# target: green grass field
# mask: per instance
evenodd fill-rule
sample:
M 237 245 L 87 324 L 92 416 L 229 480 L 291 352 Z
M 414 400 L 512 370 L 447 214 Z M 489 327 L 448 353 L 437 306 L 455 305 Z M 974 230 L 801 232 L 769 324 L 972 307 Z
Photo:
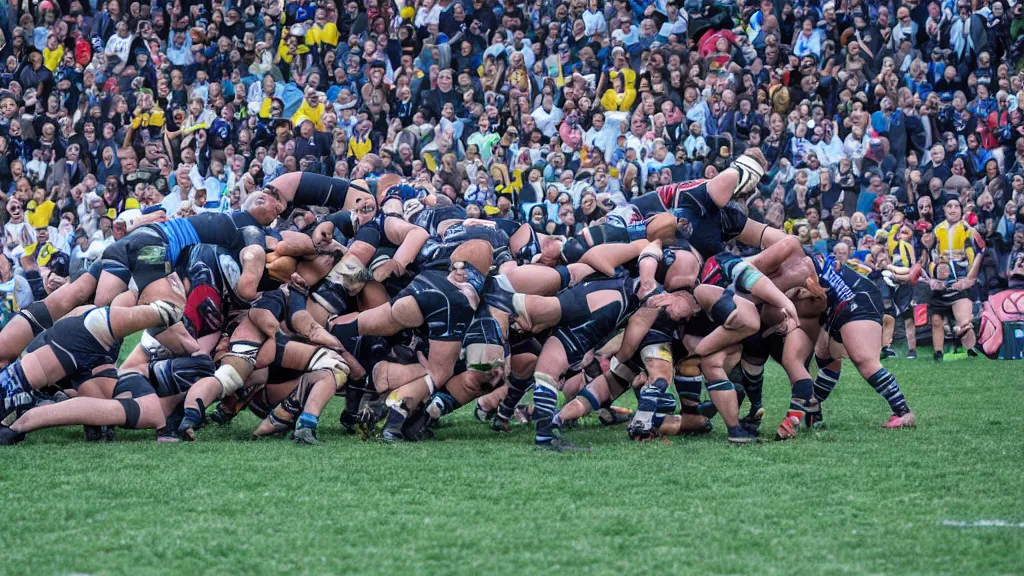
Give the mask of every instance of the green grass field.
M 119 432 L 115 443 L 86 444 L 79 427 L 32 434 L 22 445 L 1 450 L 0 483 L 7 505 L 0 574 L 505 574 L 649 574 L 1011 574 L 1024 572 L 1024 391 L 1023 364 L 975 359 L 937 364 L 924 360 L 889 362 L 919 419 L 916 431 L 883 431 L 888 406 L 849 367 L 825 408 L 826 429 L 789 442 L 728 446 L 720 419 L 710 437 L 635 444 L 628 441 L 624 430 L 601 428 L 592 420 L 568 434 L 573 440 L 593 445 L 592 453 L 537 453 L 527 426 L 499 436 L 472 419 L 470 408 L 454 414 L 432 442 L 400 445 L 365 443 L 340 433 L 336 420 L 342 401 L 333 401 L 322 420 L 320 447 L 301 447 L 284 440 L 247 441 L 256 419 L 247 413 L 227 428 L 204 428 L 198 444 L 155 444 L 152 432 Z M 782 371 L 771 367 L 766 384 L 767 419 L 762 431 L 773 432 L 788 402 Z M 948 525 L 998 520 L 1009 525 L 981 527 Z

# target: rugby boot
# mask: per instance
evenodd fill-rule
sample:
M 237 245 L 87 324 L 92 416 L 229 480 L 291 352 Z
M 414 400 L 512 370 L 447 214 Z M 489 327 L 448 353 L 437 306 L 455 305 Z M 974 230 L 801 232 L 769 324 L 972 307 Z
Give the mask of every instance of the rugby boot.
M 19 433 L 8 427 L 4 426 L 0 426 L 0 446 L 8 446 L 17 444 L 24 440 L 26 436 L 24 433 Z
M 752 404 L 747 414 L 740 419 L 740 423 L 749 430 L 754 431 L 758 431 L 766 410 L 759 404 Z
M 662 396 L 667 389 L 667 382 L 661 378 L 644 385 L 639 394 L 637 409 L 627 429 L 627 433 L 631 439 L 639 441 L 653 439 L 656 435 L 654 428 L 654 419 L 659 407 L 659 402 L 663 402 Z
M 893 414 L 887 422 L 883 424 L 883 428 L 891 429 L 900 428 L 911 428 L 916 427 L 915 415 L 911 412 L 908 412 L 900 416 Z
M 504 417 L 499 411 L 491 422 L 491 430 L 498 432 L 510 432 L 510 423 L 509 418 Z
M 801 423 L 805 414 L 804 412 L 796 410 L 789 410 L 777 430 L 775 439 L 778 441 L 788 440 L 796 437 Z
M 336 395 L 341 394 L 345 397 L 345 406 L 339 416 L 339 423 L 343 432 L 347 434 L 354 434 L 358 432 L 359 416 L 359 410 L 362 398 L 367 394 L 365 390 L 366 381 L 365 378 L 358 381 L 352 381 L 347 385 L 336 393 Z
M 304 411 L 298 418 L 296 423 L 296 427 L 292 434 L 292 440 L 299 444 L 314 445 L 319 444 L 316 432 L 318 424 L 318 417 Z
M 813 405 L 805 407 L 805 410 L 803 422 L 807 428 L 817 429 L 824 428 L 823 414 L 821 404 L 818 403 Z
M 422 406 L 411 411 L 409 415 L 403 423 L 401 431 L 403 438 L 407 441 L 415 442 L 428 440 L 434 438 L 434 433 L 431 424 L 436 422 L 427 415 L 425 408 Z
M 425 408 L 426 414 L 429 419 L 435 422 L 439 421 L 440 418 L 453 412 L 461 406 L 456 399 L 446 392 L 440 391 L 433 394 L 430 398 Z M 489 417 L 487 411 L 481 410 L 477 404 L 474 409 L 474 416 L 481 422 L 488 422 L 493 415 L 492 412 Z
M 238 401 L 238 397 L 233 394 L 226 397 L 219 402 L 208 418 L 220 426 L 228 425 L 238 413 L 237 407 Z
M 85 425 L 83 428 L 86 440 L 87 442 L 112 441 L 115 439 L 115 428 L 108 426 L 91 426 Z
M 589 452 L 590 448 L 576 445 L 561 436 L 552 418 L 544 418 L 536 422 L 536 429 L 535 444 L 537 449 L 558 452 L 567 452 L 582 451 Z
M 357 415 L 358 419 L 357 427 L 362 440 L 366 441 L 370 438 L 375 437 L 379 434 L 386 408 L 384 398 L 380 397 L 372 399 L 368 396 L 361 401 L 359 411 Z
M 292 435 L 292 440 L 298 444 L 313 445 L 319 444 L 315 428 L 299 427 L 295 429 Z
M 486 410 L 482 408 L 478 401 L 474 407 L 474 416 L 479 422 L 486 423 L 491 421 L 495 416 L 498 410 Z M 439 418 L 434 418 L 431 413 L 431 417 L 437 420 Z M 428 408 L 428 415 L 429 413 L 429 406 Z
M 601 407 L 597 412 L 598 419 L 603 426 L 613 426 L 629 422 L 633 416 L 633 412 L 627 408 L 617 406 Z
M 343 432 L 346 434 L 356 434 L 358 431 L 357 427 L 359 422 L 356 411 L 349 412 L 346 407 L 346 410 L 342 411 L 339 416 L 339 423 Z
M 172 429 L 166 427 L 155 430 L 155 437 L 157 443 L 178 443 L 182 441 Z
M 735 444 L 744 444 L 755 443 L 759 441 L 757 434 L 740 425 L 728 427 L 728 442 Z
M 103 440 L 101 428 L 100 426 L 83 425 L 83 430 L 86 442 L 97 442 Z
M 177 433 L 179 437 L 186 441 L 193 441 L 197 440 L 196 431 L 202 427 L 205 419 L 205 407 L 202 401 L 198 399 L 198 409 L 189 408 L 185 408 L 183 417 L 177 429 Z

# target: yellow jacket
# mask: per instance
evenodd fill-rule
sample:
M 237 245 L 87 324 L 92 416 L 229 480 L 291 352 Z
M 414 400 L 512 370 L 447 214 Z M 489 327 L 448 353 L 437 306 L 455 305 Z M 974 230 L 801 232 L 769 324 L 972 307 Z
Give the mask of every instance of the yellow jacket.
M 60 63 L 65 51 L 63 45 L 58 44 L 57 49 L 51 51 L 48 47 L 43 49 L 44 66 L 52 72 L 54 72 Z
M 626 89 L 636 89 L 636 72 L 629 68 L 624 68 L 621 70 L 609 70 L 609 80 L 614 80 L 619 74 L 623 74 L 624 85 Z
M 367 153 L 372 152 L 373 142 L 369 135 L 364 139 L 360 139 L 354 135 L 349 139 L 349 155 L 354 157 L 358 160 L 361 160 Z
M 336 24 L 328 22 L 321 28 L 315 24 L 307 31 L 305 38 L 305 44 L 310 45 L 314 45 L 327 44 L 335 48 L 338 44 L 340 35 Z
M 29 225 L 33 228 L 38 228 L 48 226 L 56 205 L 53 201 L 47 200 L 37 205 L 33 199 L 26 207 L 26 219 Z
M 627 88 L 623 93 L 617 93 L 612 89 L 608 89 L 601 98 L 601 103 L 603 108 L 608 111 L 629 111 L 636 99 L 637 93 L 631 88 Z
M 912 245 L 905 241 L 898 240 L 898 235 L 901 225 L 896 224 L 892 226 L 888 232 L 887 243 L 887 247 L 891 262 L 895 265 L 909 267 L 914 261 L 914 249 Z
M 324 131 L 322 117 L 325 111 L 325 107 L 323 103 L 319 103 L 316 108 L 312 108 L 308 103 L 304 97 L 298 109 L 291 119 L 293 125 L 296 127 L 303 118 L 308 119 L 312 121 L 317 131 Z
M 976 253 L 976 248 L 974 238 L 975 233 L 972 227 L 962 220 L 956 224 L 950 225 L 948 221 L 944 221 L 935 228 L 936 242 L 936 249 L 941 257 L 945 257 L 952 264 L 963 264 L 964 260 L 968 269 L 972 266 Z
M 282 61 L 291 64 L 294 58 L 292 54 L 289 51 L 286 42 L 282 39 L 279 44 L 278 53 Z M 296 55 L 303 55 L 309 53 L 309 47 L 303 44 L 297 46 Z

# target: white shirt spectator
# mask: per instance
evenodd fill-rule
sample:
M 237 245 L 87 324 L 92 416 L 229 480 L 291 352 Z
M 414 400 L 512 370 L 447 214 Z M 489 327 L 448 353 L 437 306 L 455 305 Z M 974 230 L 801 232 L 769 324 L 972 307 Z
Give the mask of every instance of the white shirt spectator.
M 612 154 L 615 148 L 619 130 L 617 125 L 611 127 L 607 121 L 599 132 L 592 127 L 584 134 L 584 144 L 589 148 L 599 148 L 605 155 L 606 161 L 610 161 Z
M 190 33 L 182 31 L 177 31 L 172 28 L 169 33 L 169 38 L 166 50 L 166 55 L 169 61 L 176 66 L 188 66 L 194 63 L 194 58 L 192 52 L 192 42 Z M 177 35 L 181 35 L 184 39 L 181 48 L 176 47 L 175 40 Z M 260 85 L 257 81 L 256 86 Z
M 558 125 L 562 118 L 563 114 L 560 108 L 553 106 L 550 112 L 544 110 L 543 105 L 534 110 L 531 115 L 535 120 L 537 128 L 549 139 L 557 133 Z
M 589 8 L 583 13 L 582 18 L 585 24 L 585 33 L 587 36 L 591 36 L 595 34 L 604 34 L 607 30 L 607 22 L 604 15 L 601 11 L 591 12 Z
M 25 222 L 18 223 L 8 222 L 4 227 L 4 254 L 9 258 L 11 258 L 15 249 L 20 248 L 24 248 L 35 242 L 35 234 L 32 228 Z
M 639 40 L 638 28 L 632 25 L 629 34 L 623 32 L 620 28 L 612 32 L 612 36 L 613 40 L 621 41 L 624 45 L 629 46 L 636 44 Z
M 429 24 L 438 24 L 442 9 L 436 2 L 429 10 L 421 6 L 417 11 L 414 21 L 415 27 L 420 28 L 425 27 Z
M 127 38 L 122 38 L 119 34 L 114 34 L 107 42 L 104 53 L 108 55 L 114 55 L 118 57 L 122 63 L 128 62 L 131 46 L 134 39 L 134 34 L 129 34 Z
M 843 142 L 835 135 L 833 135 L 831 141 L 826 143 L 824 139 L 812 147 L 818 157 L 821 164 L 828 167 L 835 165 L 845 156 L 843 146 Z

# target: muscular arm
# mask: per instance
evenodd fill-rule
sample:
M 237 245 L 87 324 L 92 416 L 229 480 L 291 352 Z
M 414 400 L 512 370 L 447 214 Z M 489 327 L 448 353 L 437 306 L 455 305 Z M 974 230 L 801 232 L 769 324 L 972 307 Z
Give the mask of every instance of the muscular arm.
M 313 238 L 302 233 L 289 231 L 281 232 L 282 238 L 274 248 L 275 253 L 280 256 L 300 257 L 315 254 L 317 253 L 317 247 L 314 243 Z
M 782 293 L 768 277 L 760 277 L 750 289 L 751 295 L 765 303 L 781 310 L 795 323 L 799 316 L 793 302 Z M 787 328 L 794 328 L 796 325 L 791 325 Z
M 258 285 L 266 265 L 266 254 L 262 248 L 258 246 L 248 246 L 242 250 L 240 254 L 241 266 L 241 274 L 235 292 L 237 296 L 247 301 L 254 301 L 258 295 Z
M 307 310 L 302 310 L 293 314 L 291 318 L 291 323 L 296 333 L 304 337 L 311 343 L 335 349 L 342 349 L 343 347 L 339 340 L 323 328 L 313 317 Z
M 362 241 L 356 240 L 349 247 L 344 259 L 356 260 L 361 263 L 364 267 L 368 266 L 376 251 L 376 247 L 368 243 Z
M 273 339 L 278 331 L 280 326 L 279 322 L 269 310 L 258 308 L 254 308 L 249 311 L 248 316 L 251 322 L 268 338 Z
M 642 298 L 654 290 L 656 283 L 656 278 L 655 278 L 660 261 L 660 257 L 653 258 L 650 257 L 639 260 L 639 268 L 640 286 L 638 290 L 638 296 Z
M 385 224 L 384 232 L 389 241 L 399 246 L 392 259 L 398 266 L 398 272 L 403 273 L 408 265 L 414 261 L 428 238 L 428 234 L 425 229 L 397 218 L 388 218 Z

